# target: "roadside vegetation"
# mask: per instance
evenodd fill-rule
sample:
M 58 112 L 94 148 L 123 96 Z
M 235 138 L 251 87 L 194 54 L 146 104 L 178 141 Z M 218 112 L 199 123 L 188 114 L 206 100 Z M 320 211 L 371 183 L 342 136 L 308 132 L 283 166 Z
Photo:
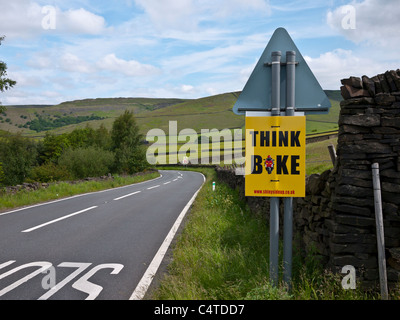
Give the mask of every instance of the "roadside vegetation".
M 88 126 L 82 129 L 76 129 L 71 132 L 56 136 L 48 132 L 43 139 L 38 141 L 25 137 L 20 134 L 14 135 L 5 132 L 0 138 L 0 211 L 38 203 L 84 193 L 99 191 L 136 183 L 155 178 L 159 176 L 159 172 L 154 172 L 146 161 L 145 150 L 136 120 L 131 112 L 126 111 L 114 121 L 111 132 L 107 130 L 104 126 L 94 129 Z M 16 186 L 25 183 L 50 183 L 48 187 L 32 191 L 22 190 L 15 193 L 5 192 L 5 186 Z M 107 176 L 111 174 L 114 178 L 94 181 L 68 182 L 93 177 Z
M 52 183 L 49 187 L 40 189 L 33 191 L 20 191 L 14 194 L 0 192 L 0 212 L 7 210 L 40 203 L 43 202 L 54 200 L 86 193 L 95 192 L 110 189 L 154 179 L 160 176 L 158 172 L 150 171 L 143 174 L 127 176 L 121 175 L 115 175 L 112 180 L 96 181 L 84 181 L 77 183 L 71 184 L 67 182 Z
M 151 294 L 150 299 L 183 300 L 304 300 L 361 300 L 380 299 L 379 293 L 371 292 L 365 292 L 360 288 L 353 290 L 344 290 L 341 285 L 342 277 L 322 269 L 318 260 L 312 255 L 302 258 L 295 246 L 293 252 L 293 285 L 290 291 L 283 283 L 277 287 L 271 286 L 268 273 L 269 257 L 269 230 L 265 220 L 251 213 L 245 202 L 239 200 L 237 192 L 226 185 L 218 182 L 214 169 L 201 168 L 195 169 L 206 175 L 207 180 L 199 194 L 189 214 L 188 219 L 172 251 L 173 257 L 166 273 L 158 286 Z M 400 291 L 392 292 L 392 299 L 399 299 Z M 217 181 L 215 192 L 212 188 L 212 181 Z
M 132 113 L 126 111 L 114 121 L 111 131 L 107 130 L 104 126 L 94 129 L 88 126 L 82 129 L 76 129 L 69 133 L 58 135 L 47 133 L 43 140 L 37 141 L 24 137 L 20 134 L 5 134 L 0 137 L 1 146 L 0 153 L 0 186 L 11 186 L 28 182 L 47 182 L 78 179 L 101 176 L 109 173 L 116 174 L 133 174 L 144 170 L 149 167 L 146 159 L 144 147 L 141 142 L 143 138 L 139 131 L 136 121 Z

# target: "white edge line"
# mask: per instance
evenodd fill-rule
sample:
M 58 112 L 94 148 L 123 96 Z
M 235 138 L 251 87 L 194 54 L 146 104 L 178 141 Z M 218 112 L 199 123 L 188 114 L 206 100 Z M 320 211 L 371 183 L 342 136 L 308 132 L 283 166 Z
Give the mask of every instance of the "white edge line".
M 118 198 L 113 199 L 113 201 L 117 201 L 131 196 L 141 193 L 141 191 L 137 191 L 137 192 L 132 193 L 122 196 Z
M 36 230 L 43 227 L 57 222 L 71 217 L 88 211 L 97 208 L 97 206 L 95 206 L 88 208 L 68 215 L 67 215 L 51 221 L 45 223 L 29 229 L 22 231 L 24 233 L 28 233 L 32 231 Z
M 155 181 L 156 180 L 160 179 L 164 176 L 160 172 L 160 177 L 158 177 L 154 179 L 141 182 L 125 186 L 98 191 L 82 194 L 76 195 L 69 197 L 51 201 L 33 205 L 21 208 L 6 212 L 0 213 L 0 216 L 6 215 L 14 213 L 25 210 L 31 209 L 37 207 L 51 204 L 76 198 L 98 193 L 102 193 L 121 189 L 146 183 Z
M 129 300 L 142 300 L 144 297 L 165 255 L 175 235 L 178 230 L 181 223 L 186 214 L 195 200 L 198 194 L 202 188 L 206 179 L 202 173 L 203 177 L 203 183 L 184 208 L 178 217 L 164 241 L 138 284 L 136 288 L 132 294 Z

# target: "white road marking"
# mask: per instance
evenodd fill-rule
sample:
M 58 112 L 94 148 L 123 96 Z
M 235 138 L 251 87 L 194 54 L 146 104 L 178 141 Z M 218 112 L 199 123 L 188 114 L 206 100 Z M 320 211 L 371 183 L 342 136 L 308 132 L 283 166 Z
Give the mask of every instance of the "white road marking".
M 64 201 L 76 198 L 94 194 L 99 193 L 105 193 L 111 191 L 127 188 L 151 182 L 153 182 L 156 180 L 160 179 L 164 176 L 160 172 L 160 177 L 158 177 L 154 179 L 141 182 L 129 185 L 104 190 L 81 194 L 73 196 L 47 202 L 33 205 L 16 209 L 11 211 L 0 213 L 0 216 L 7 215 L 18 212 L 42 206 L 44 206 Z
M 71 217 L 97 208 L 97 206 L 94 206 L 65 216 L 59 218 L 48 222 L 25 230 L 21 232 L 26 233 L 28 233 L 32 231 L 36 230 L 45 226 L 58 222 L 62 220 L 67 219 Z
M 169 182 L 164 183 L 164 185 L 170 184 L 171 182 L 172 181 L 167 181 Z
M 184 208 L 178 217 L 162 244 L 137 286 L 130 298 L 130 300 L 142 300 L 144 297 L 153 279 L 156 274 L 159 267 L 175 235 L 178 230 L 183 219 L 193 203 L 204 184 L 206 180 L 204 174 L 203 176 L 204 182 Z
M 69 282 L 77 276 L 88 268 L 91 264 L 92 263 L 70 263 L 66 262 L 58 265 L 58 267 L 67 267 L 78 268 L 63 280 L 44 294 L 37 299 L 39 300 L 46 300 L 49 298 L 62 288 Z
M 156 188 L 160 187 L 160 185 L 156 185 L 158 186 L 155 186 L 147 188 L 147 190 L 155 189 Z
M 141 193 L 141 191 L 136 191 L 138 192 L 131 193 L 118 198 L 112 199 L 115 201 L 117 201 L 131 196 Z
M 36 267 L 40 267 L 39 269 L 31 273 L 17 281 L 4 288 L 0 291 L 0 297 L 24 283 L 46 270 L 50 268 L 52 264 L 48 262 L 34 262 L 18 267 L 17 267 L 7 272 L 0 275 L 0 279 L 2 279 L 10 275 L 11 274 L 19 271 L 26 268 Z

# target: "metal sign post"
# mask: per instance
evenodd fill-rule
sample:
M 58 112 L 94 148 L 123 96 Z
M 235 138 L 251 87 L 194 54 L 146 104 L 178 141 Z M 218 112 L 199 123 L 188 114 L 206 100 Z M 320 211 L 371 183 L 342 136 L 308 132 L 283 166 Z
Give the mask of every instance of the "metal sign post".
M 284 223 L 283 266 L 284 270 L 283 279 L 290 289 L 291 284 L 292 264 L 292 249 L 293 227 L 293 198 L 284 198 Z M 279 243 L 279 198 L 270 198 L 270 280 L 274 285 L 278 285 Z M 286 58 L 286 116 L 295 116 L 295 77 L 296 57 L 296 51 L 286 51 Z M 281 61 L 281 51 L 272 52 L 272 97 L 271 95 L 272 103 L 271 105 L 272 109 L 271 116 L 280 116 L 280 83 Z
M 277 285 L 279 280 L 278 274 L 279 266 L 279 198 L 284 197 L 283 279 L 290 288 L 292 275 L 293 206 L 293 197 L 305 197 L 305 139 L 306 125 L 305 114 L 328 114 L 331 103 L 288 33 L 284 28 L 278 28 L 274 33 L 233 108 L 234 113 L 240 115 L 246 114 L 246 167 L 245 192 L 246 196 L 259 196 L 270 197 L 270 280 L 273 285 Z M 286 85 L 286 94 L 281 92 L 281 84 Z M 286 56 L 286 62 L 281 63 L 283 51 Z M 281 73 L 281 66 L 286 66 L 286 73 Z M 271 67 L 271 73 L 266 67 Z
M 270 280 L 274 286 L 278 284 L 279 256 L 279 198 L 274 197 L 270 199 L 270 271 Z M 280 116 L 280 84 L 281 62 L 281 51 L 272 52 L 272 80 L 271 87 L 272 85 L 271 100 L 272 116 Z
M 284 281 L 291 289 L 292 267 L 292 249 L 293 227 L 293 198 L 284 198 L 284 225 L 283 262 L 284 273 L 283 275 Z M 296 51 L 286 51 L 286 58 L 287 59 L 286 66 L 286 116 L 295 116 L 295 79 L 296 57 Z

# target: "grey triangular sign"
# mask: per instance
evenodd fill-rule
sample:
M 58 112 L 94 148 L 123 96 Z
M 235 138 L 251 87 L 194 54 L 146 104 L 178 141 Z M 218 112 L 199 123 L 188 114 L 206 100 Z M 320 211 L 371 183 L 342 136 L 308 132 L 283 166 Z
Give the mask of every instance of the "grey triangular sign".
M 295 51 L 298 64 L 296 68 L 295 97 L 295 110 L 309 114 L 324 114 L 328 113 L 331 106 L 331 103 L 300 52 L 288 33 L 284 28 L 278 28 L 274 33 L 244 88 L 233 108 L 234 114 L 243 115 L 247 111 L 271 111 L 271 84 L 272 76 L 271 69 L 265 65 L 271 62 L 271 54 L 275 51 L 281 51 L 282 55 L 281 62 L 286 62 L 286 51 Z M 281 111 L 284 111 L 286 107 L 286 95 L 285 91 L 286 85 L 286 67 L 281 67 Z

